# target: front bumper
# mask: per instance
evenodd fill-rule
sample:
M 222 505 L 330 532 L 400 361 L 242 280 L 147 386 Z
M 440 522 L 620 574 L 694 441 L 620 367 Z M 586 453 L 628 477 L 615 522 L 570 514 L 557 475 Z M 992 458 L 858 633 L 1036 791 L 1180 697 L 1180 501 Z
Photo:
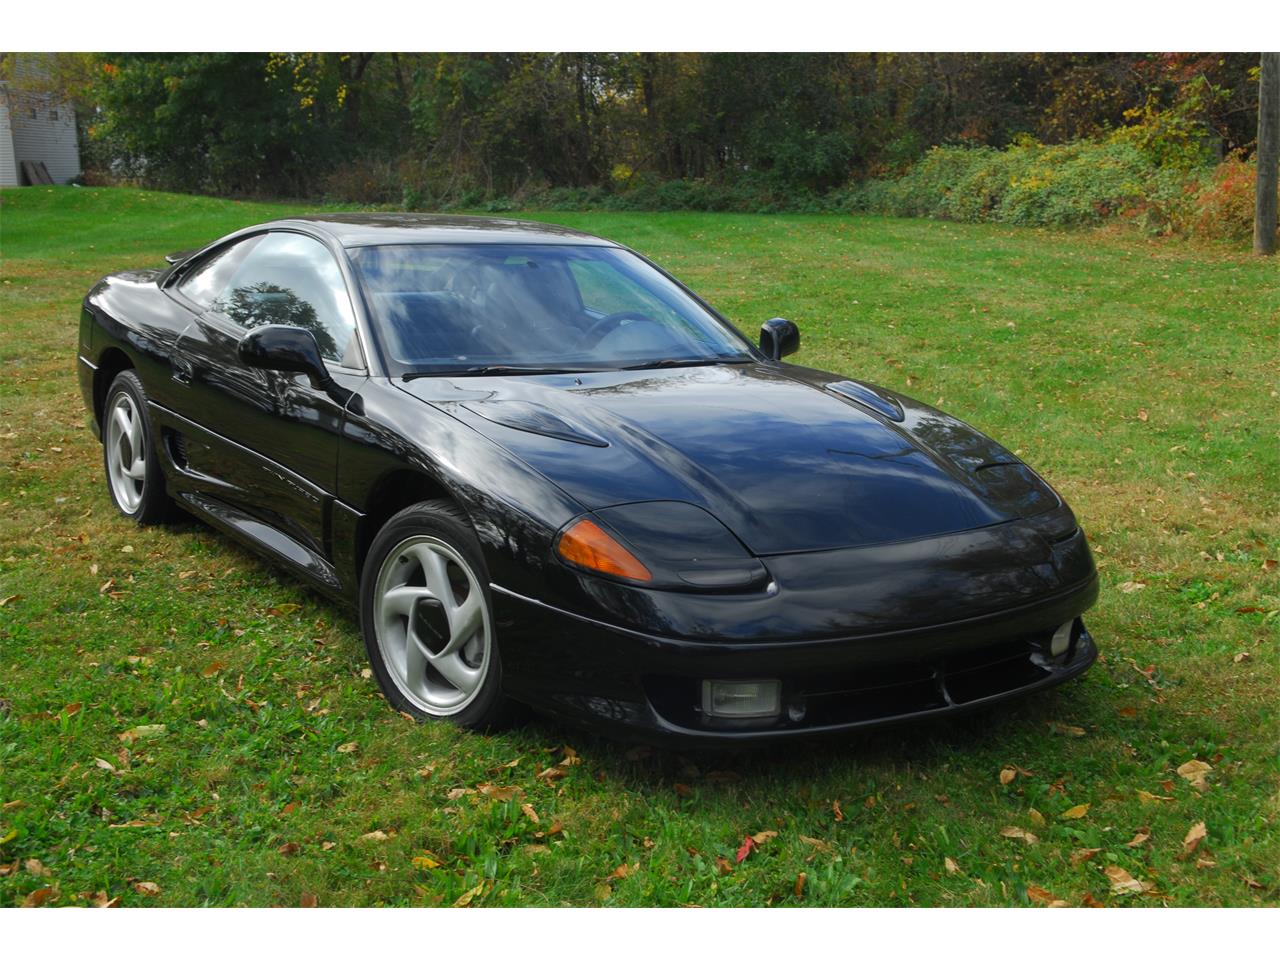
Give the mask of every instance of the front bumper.
M 595 621 L 495 587 L 494 596 L 507 690 L 513 697 L 562 718 L 634 738 L 715 746 L 837 733 L 875 725 L 957 714 L 1054 686 L 1085 672 L 1098 656 L 1093 639 L 1082 626 L 1067 653 L 1050 657 L 1049 640 L 1057 626 L 1076 619 L 1097 599 L 1096 576 L 1072 590 L 992 614 L 912 629 L 834 639 L 743 642 L 665 638 Z M 704 679 L 779 679 L 782 687 L 782 713 L 777 719 L 736 726 L 701 713 L 701 684 Z

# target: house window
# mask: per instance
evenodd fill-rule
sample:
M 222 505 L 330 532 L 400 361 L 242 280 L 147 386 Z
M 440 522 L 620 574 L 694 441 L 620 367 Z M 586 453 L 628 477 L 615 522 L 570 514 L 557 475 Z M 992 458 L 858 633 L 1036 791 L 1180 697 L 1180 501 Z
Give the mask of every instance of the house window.
M 29 109 L 29 117 L 32 121 L 37 119 L 37 110 L 34 106 Z
M 55 109 L 51 111 L 50 116 L 51 121 L 57 121 L 59 118 L 59 112 Z

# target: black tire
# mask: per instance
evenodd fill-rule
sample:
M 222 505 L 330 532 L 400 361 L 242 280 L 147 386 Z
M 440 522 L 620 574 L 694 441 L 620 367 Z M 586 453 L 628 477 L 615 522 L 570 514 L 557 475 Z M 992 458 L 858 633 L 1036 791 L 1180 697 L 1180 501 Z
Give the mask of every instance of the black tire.
M 464 512 L 448 500 L 433 500 L 411 506 L 394 515 L 376 535 L 365 560 L 360 587 L 360 615 L 362 632 L 370 665 L 381 690 L 393 707 L 420 720 L 445 719 L 465 729 L 488 730 L 508 725 L 518 714 L 516 706 L 502 692 L 502 667 L 486 567 L 479 542 Z M 470 700 L 459 709 L 431 709 L 421 698 L 416 702 L 401 686 L 388 662 L 378 635 L 378 594 L 380 581 L 389 574 L 384 567 L 395 567 L 406 543 L 414 538 L 429 538 L 455 551 L 470 567 L 486 612 L 487 636 L 487 655 L 480 666 L 481 678 Z
M 133 370 L 125 370 L 118 374 L 109 386 L 104 401 L 101 427 L 103 452 L 103 466 L 109 495 L 117 508 L 123 515 L 141 525 L 149 525 L 163 521 L 172 515 L 174 505 L 168 493 L 153 429 L 147 411 L 146 395 L 141 380 Z M 121 448 L 112 449 L 112 420 L 116 406 L 122 402 L 122 397 L 127 398 L 129 405 L 136 415 L 145 467 L 142 472 L 141 489 L 137 490 L 134 482 L 135 502 L 129 502 L 113 480 L 112 456 L 121 456 Z

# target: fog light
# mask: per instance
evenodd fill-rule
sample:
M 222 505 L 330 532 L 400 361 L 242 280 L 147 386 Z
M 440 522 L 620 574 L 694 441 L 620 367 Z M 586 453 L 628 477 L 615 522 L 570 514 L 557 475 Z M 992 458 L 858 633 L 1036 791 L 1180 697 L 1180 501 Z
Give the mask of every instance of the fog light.
M 1050 647 L 1050 654 L 1055 657 L 1066 653 L 1074 637 L 1076 620 L 1071 620 L 1060 626 L 1052 636 Z
M 780 712 L 780 686 L 777 680 L 739 681 L 705 680 L 702 686 L 702 709 L 706 716 L 724 718 L 756 718 L 777 716 Z

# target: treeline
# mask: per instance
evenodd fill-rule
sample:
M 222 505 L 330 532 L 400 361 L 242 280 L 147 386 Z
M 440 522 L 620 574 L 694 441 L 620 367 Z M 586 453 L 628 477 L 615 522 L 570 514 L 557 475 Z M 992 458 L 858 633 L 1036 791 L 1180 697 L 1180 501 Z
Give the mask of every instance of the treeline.
M 939 145 L 1002 149 L 1014 143 L 1060 144 L 1139 130 L 1129 141 L 1155 165 L 1211 162 L 1248 153 L 1256 136 L 1257 54 L 820 54 L 660 53 L 472 54 L 118 54 L 51 57 L 45 72 L 79 102 L 89 177 L 225 195 L 312 197 L 426 207 L 515 203 L 558 196 L 567 202 L 767 209 L 829 204 L 850 197 L 866 184 L 896 179 Z

